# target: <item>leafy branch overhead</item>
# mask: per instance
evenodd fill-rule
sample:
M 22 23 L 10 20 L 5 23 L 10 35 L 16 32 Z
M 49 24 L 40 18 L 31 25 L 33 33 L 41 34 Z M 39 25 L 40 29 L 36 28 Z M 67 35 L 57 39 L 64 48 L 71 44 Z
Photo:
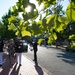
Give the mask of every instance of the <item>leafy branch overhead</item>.
M 30 36 L 35 35 L 33 36 L 38 35 L 36 36 L 46 33 L 48 33 L 49 42 L 51 43 L 52 41 L 57 39 L 59 37 L 58 34 L 60 34 L 61 32 L 63 33 L 67 33 L 64 31 L 67 27 L 69 22 L 70 23 L 71 21 L 75 21 L 75 14 L 74 16 L 75 10 L 75 1 L 73 0 L 71 0 L 70 5 L 69 3 L 65 13 L 64 9 L 63 11 L 63 6 L 59 3 L 63 0 L 57 0 L 57 3 L 56 0 L 35 0 L 38 2 L 39 6 L 42 4 L 43 4 L 43 7 L 41 9 L 41 11 L 40 11 L 37 9 L 35 4 L 34 3 L 30 3 L 30 1 L 28 0 L 18 0 L 14 6 L 12 6 L 11 15 L 9 11 L 8 13 L 10 14 L 5 14 L 7 15 L 2 18 L 3 20 L 4 25 L 6 25 L 6 29 L 8 29 L 8 31 L 12 31 L 16 33 L 14 35 L 21 37 L 26 36 Z M 31 11 L 29 12 L 26 11 L 26 9 L 29 5 L 31 7 Z M 21 13 L 22 18 L 18 17 L 21 15 L 19 15 L 21 12 L 22 14 Z M 38 21 L 35 20 L 38 19 Z M 44 18 L 43 16 L 44 14 Z M 65 37 L 65 34 L 64 35 Z
M 20 24 L 20 22 L 18 22 L 18 26 L 17 26 L 14 23 L 15 20 L 17 22 L 16 18 L 19 15 L 20 12 L 22 12 L 22 16 L 23 16 L 24 22 L 28 21 L 29 19 L 33 19 L 36 18 L 38 16 L 38 12 L 35 5 L 34 4 L 29 2 L 29 0 L 20 0 L 18 2 L 16 2 L 16 5 L 15 5 L 12 7 L 12 11 L 15 14 L 10 17 L 10 18 L 8 18 L 9 24 L 8 28 L 9 30 L 11 29 L 12 30 L 15 28 L 16 31 L 17 31 L 16 34 L 17 35 L 21 37 L 28 34 L 25 34 L 25 32 L 29 33 L 29 35 L 28 36 L 30 36 L 30 32 L 29 31 L 27 32 L 26 27 L 23 25 Z M 27 6 L 30 6 L 31 7 L 31 12 L 26 12 L 25 8 L 27 8 Z M 23 30 L 21 30 L 21 26 L 25 28 Z M 34 9 L 36 10 L 34 11 Z M 25 24 L 25 23 L 22 23 Z M 17 34 L 20 34 L 20 35 Z M 18 28 L 18 27 L 20 27 Z M 24 30 L 25 30 L 25 31 Z M 20 33 L 19 33 L 20 32 Z

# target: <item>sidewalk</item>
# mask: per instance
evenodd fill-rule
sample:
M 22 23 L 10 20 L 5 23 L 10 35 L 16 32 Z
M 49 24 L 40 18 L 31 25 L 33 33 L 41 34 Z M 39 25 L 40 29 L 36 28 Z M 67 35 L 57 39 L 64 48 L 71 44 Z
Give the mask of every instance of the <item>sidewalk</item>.
M 14 65 L 11 65 L 8 60 L 8 56 L 5 52 L 4 54 L 4 61 L 2 67 L 0 67 L 0 75 L 48 75 L 47 71 L 45 71 L 42 67 L 38 65 L 38 66 L 34 64 L 36 63 L 34 63 L 27 58 L 28 57 L 22 56 L 22 66 L 17 65 L 19 64 L 14 63 Z M 51 75 L 53 74 L 48 74 Z

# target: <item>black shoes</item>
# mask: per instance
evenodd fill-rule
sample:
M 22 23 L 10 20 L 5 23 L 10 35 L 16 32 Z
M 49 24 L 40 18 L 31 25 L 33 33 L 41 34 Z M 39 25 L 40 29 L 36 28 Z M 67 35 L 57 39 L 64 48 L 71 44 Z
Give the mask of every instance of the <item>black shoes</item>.
M 37 60 L 33 59 L 33 61 L 37 62 Z
M 19 66 L 22 66 L 20 63 Z
M 35 61 L 34 58 L 33 61 Z

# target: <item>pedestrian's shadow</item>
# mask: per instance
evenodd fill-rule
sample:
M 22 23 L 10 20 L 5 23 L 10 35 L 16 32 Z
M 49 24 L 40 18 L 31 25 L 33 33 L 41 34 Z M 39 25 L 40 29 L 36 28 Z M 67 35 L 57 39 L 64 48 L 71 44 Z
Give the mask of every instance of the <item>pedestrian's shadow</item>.
M 0 75 L 9 75 L 10 69 L 11 69 L 13 65 L 12 66 L 9 62 L 8 56 L 9 55 L 5 54 L 3 56 L 3 61 L 4 61 L 2 65 L 2 67 L 0 67 Z
M 16 66 L 18 65 L 16 63 L 11 73 L 9 74 L 12 75 L 19 75 L 20 66 Z M 21 74 L 20 73 L 20 75 L 21 75 Z
M 39 75 L 44 75 L 43 72 L 42 68 L 39 66 L 37 62 L 35 64 L 35 68 L 38 74 Z
M 8 55 L 4 53 L 3 58 L 3 63 L 1 67 L 0 68 L 0 75 L 18 75 L 19 74 L 20 66 L 17 66 L 17 63 L 11 64 L 10 62 L 9 64 L 9 59 Z M 20 73 L 20 75 L 21 75 L 21 74 Z

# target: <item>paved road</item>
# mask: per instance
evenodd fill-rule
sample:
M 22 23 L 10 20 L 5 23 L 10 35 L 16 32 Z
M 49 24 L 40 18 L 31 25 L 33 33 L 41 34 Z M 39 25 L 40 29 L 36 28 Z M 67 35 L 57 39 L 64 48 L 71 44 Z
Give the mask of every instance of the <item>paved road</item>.
M 39 47 L 38 51 L 38 55 L 37 53 L 38 59 L 38 63 L 43 67 L 54 75 L 75 75 L 75 53 L 69 52 L 64 51 L 66 50 L 55 49 L 57 48 L 50 48 L 52 47 L 48 48 L 44 47 L 43 45 L 43 47 L 39 46 L 38 49 Z M 33 51 L 28 50 L 28 51 L 29 52 L 24 54 L 32 60 L 33 60 Z

